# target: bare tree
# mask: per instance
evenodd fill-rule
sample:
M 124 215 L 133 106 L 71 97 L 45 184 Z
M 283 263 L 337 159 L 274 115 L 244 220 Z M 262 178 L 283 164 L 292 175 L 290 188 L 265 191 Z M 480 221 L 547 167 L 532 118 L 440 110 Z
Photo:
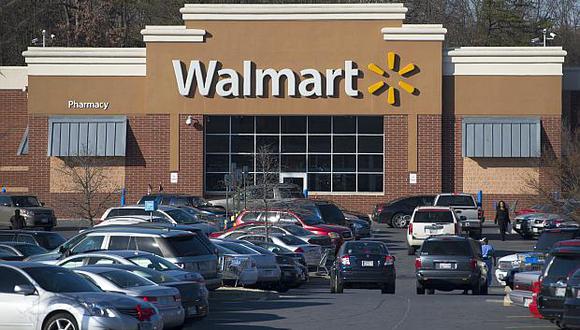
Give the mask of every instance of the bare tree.
M 540 161 L 540 165 L 543 171 L 539 177 L 533 177 L 526 178 L 526 183 L 528 187 L 537 192 L 537 201 L 541 203 L 546 203 L 554 206 L 560 212 L 580 223 L 580 132 L 573 133 L 569 130 L 565 130 L 562 134 L 562 151 L 561 155 L 556 155 L 550 150 L 544 150 Z M 575 202 L 562 203 L 562 199 L 570 200 Z
M 274 198 L 273 194 L 274 188 L 279 182 L 279 168 L 278 155 L 273 150 L 271 146 L 261 146 L 257 149 L 256 156 L 256 161 L 257 171 L 259 174 L 257 177 L 256 183 L 259 193 L 259 198 L 262 201 L 264 213 L 266 217 L 265 225 L 266 229 L 266 239 L 269 239 L 270 227 L 270 222 L 268 221 L 269 205 L 270 200 Z
M 115 186 L 111 181 L 99 157 L 81 156 L 62 157 L 63 163 L 57 170 L 60 173 L 69 181 L 65 183 L 67 192 L 71 193 L 67 201 L 74 213 L 82 219 L 89 221 L 92 227 L 94 221 L 112 202 L 120 188 Z

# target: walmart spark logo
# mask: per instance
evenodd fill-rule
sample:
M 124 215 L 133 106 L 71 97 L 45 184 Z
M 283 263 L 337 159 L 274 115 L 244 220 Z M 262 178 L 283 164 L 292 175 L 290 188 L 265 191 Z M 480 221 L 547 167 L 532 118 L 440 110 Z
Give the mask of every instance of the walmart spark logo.
M 410 77 L 414 75 L 418 72 L 418 68 L 412 63 L 408 64 L 399 70 L 399 64 L 400 60 L 398 55 L 393 52 L 389 52 L 387 55 L 387 61 L 388 69 L 391 71 L 397 72 L 401 79 Z M 400 101 L 398 96 L 399 92 L 396 88 L 384 81 L 378 81 L 368 87 L 368 92 L 377 95 L 382 93 L 386 88 L 387 92 L 387 100 L 390 105 L 398 105 Z M 398 85 L 401 89 L 412 95 L 418 95 L 418 90 L 412 85 L 402 80 L 398 80 Z M 373 72 L 384 78 L 390 78 L 389 74 L 374 63 L 370 63 L 367 68 Z

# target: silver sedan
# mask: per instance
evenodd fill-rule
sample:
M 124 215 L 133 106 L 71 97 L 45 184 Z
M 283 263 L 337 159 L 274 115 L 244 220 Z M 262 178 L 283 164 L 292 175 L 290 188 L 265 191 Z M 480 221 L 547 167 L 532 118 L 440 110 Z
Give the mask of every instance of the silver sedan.
M 116 293 L 105 293 L 89 281 L 69 270 L 59 267 L 27 262 L 12 262 L 8 263 L 0 263 L 0 311 L 0 328 L 19 330 L 29 329 L 48 330 L 112 329 L 119 330 L 159 330 L 163 328 L 163 323 L 155 308 L 151 304 Z

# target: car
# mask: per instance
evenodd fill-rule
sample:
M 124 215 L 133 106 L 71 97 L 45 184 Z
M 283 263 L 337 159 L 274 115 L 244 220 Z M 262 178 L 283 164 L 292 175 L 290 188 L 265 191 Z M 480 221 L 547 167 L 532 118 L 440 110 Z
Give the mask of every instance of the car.
M 533 299 L 533 283 L 538 281 L 542 271 L 530 271 L 528 272 L 519 272 L 514 274 L 513 285 L 513 290 L 509 292 L 509 297 L 512 303 L 518 306 L 528 308 Z
M 75 254 L 106 250 L 138 250 L 152 253 L 164 258 L 187 271 L 199 272 L 204 278 L 207 287 L 211 290 L 217 289 L 221 284 L 221 278 L 218 271 L 218 257 L 213 247 L 207 241 L 207 237 L 198 230 L 187 231 L 174 229 L 169 227 L 145 226 L 108 226 L 86 230 L 63 244 L 57 249 L 48 253 L 29 257 L 28 260 L 51 264 L 55 264 L 60 260 Z
M 476 239 L 481 239 L 483 227 L 483 223 L 485 219 L 483 210 L 476 202 L 471 194 L 461 193 L 446 193 L 437 195 L 433 204 L 435 206 L 449 207 L 456 213 L 457 218 L 461 225 L 461 230 Z
M 565 227 L 571 226 L 576 223 L 567 217 L 560 214 L 546 213 L 534 213 L 529 216 L 528 220 L 531 226 L 533 236 L 539 236 L 545 229 Z
M 292 235 L 302 240 L 306 243 L 321 246 L 326 248 L 330 248 L 332 243 L 330 238 L 326 235 L 318 235 L 311 232 L 303 228 L 303 227 L 291 224 L 280 224 L 276 225 L 272 225 L 268 226 L 268 229 L 271 233 L 287 235 Z M 236 230 L 241 230 L 250 234 L 264 234 L 266 231 L 266 226 L 262 225 L 249 225 L 244 227 L 236 226 Z
M 21 256 L 23 259 L 31 256 L 48 252 L 47 250 L 37 245 L 27 243 L 19 242 L 0 242 L 0 252 L 12 252 L 19 256 Z
M 408 252 L 409 255 L 413 255 L 426 239 L 432 236 L 441 235 L 458 235 L 461 233 L 460 226 L 455 213 L 448 207 L 439 207 L 429 206 L 427 207 L 419 207 L 414 210 L 408 227 L 406 236 Z
M 353 240 L 353 235 L 351 231 L 348 227 L 327 224 L 316 214 L 311 211 L 300 209 L 289 210 L 284 208 L 278 209 L 263 210 L 244 210 L 239 213 L 235 220 L 235 227 L 245 223 L 262 224 L 267 221 L 272 224 L 293 224 L 301 227 L 315 234 L 329 236 L 333 245 L 337 250 L 345 240 Z
M 406 228 L 410 221 L 413 212 L 416 207 L 427 206 L 432 206 L 436 195 L 418 195 L 416 196 L 411 196 L 403 197 L 384 203 L 376 204 L 371 216 L 373 221 L 386 224 L 391 227 L 398 228 Z
M 211 233 L 218 230 L 216 226 L 205 222 L 184 210 L 183 209 L 170 206 L 166 206 L 162 205 L 157 208 L 157 210 L 150 212 L 145 211 L 144 205 L 134 205 L 132 206 L 113 207 L 106 210 L 103 214 L 100 220 L 96 222 L 97 226 L 101 222 L 113 218 L 132 216 L 145 216 L 149 215 L 153 217 L 165 218 L 169 221 L 176 225 L 185 225 L 202 230 L 207 234 Z
M 139 205 L 144 205 L 145 201 L 153 200 L 159 205 L 168 205 L 178 207 L 184 207 L 193 208 L 202 212 L 202 219 L 207 221 L 214 222 L 214 223 L 226 217 L 225 208 L 221 206 L 214 205 L 200 196 L 183 194 L 178 194 L 160 193 L 158 194 L 151 194 L 143 196 L 137 203 Z
M 568 278 L 580 267 L 580 239 L 574 240 L 562 241 L 555 245 L 550 252 L 550 258 L 546 264 L 539 282 L 540 284 L 540 291 L 537 298 L 537 304 L 539 312 L 545 319 L 552 320 L 556 322 L 560 322 L 563 315 Z
M 335 261 L 330 270 L 330 293 L 343 293 L 344 288 L 371 288 L 380 289 L 383 294 L 394 294 L 396 289 L 396 280 L 395 257 L 390 254 L 386 244 L 376 241 L 352 241 L 343 243 L 338 252 Z
M 36 196 L 30 195 L 10 194 L 2 193 L 0 196 L 0 226 L 5 228 L 12 229 L 12 225 L 10 221 L 11 217 L 14 216 L 16 210 L 20 210 L 20 215 L 23 216 L 25 221 L 24 226 L 27 228 L 42 228 L 49 231 L 57 225 L 57 219 L 52 208 L 45 207 L 43 203 L 39 202 Z
M 95 266 L 85 266 L 72 269 L 75 273 L 90 281 L 104 291 L 118 293 L 143 300 L 150 303 L 157 308 L 162 319 L 165 329 L 181 326 L 185 320 L 185 313 L 181 303 L 181 295 L 179 290 L 173 287 L 168 287 L 159 285 L 152 281 L 128 271 L 111 267 Z
M 544 231 L 540 236 L 534 247 L 533 251 L 507 255 L 497 260 L 497 266 L 495 270 L 495 275 L 496 279 L 500 285 L 506 285 L 506 279 L 510 273 L 512 273 L 521 267 L 523 261 L 525 261 L 526 255 L 534 256 L 534 254 L 539 254 L 544 261 L 546 256 L 549 252 L 555 243 L 580 237 L 580 229 L 576 228 L 559 228 L 557 229 L 549 229 Z
M 262 254 L 240 243 L 235 241 L 221 240 L 213 239 L 212 242 L 219 247 L 225 248 L 241 255 L 245 255 L 250 257 L 255 261 L 256 267 L 258 270 L 258 277 L 256 285 L 261 288 L 270 288 L 274 289 L 279 287 L 281 274 L 281 270 L 276 261 L 274 254 Z
M 0 263 L 0 306 L 2 313 L 0 320 L 0 327 L 8 329 L 40 329 L 44 330 L 61 329 L 80 330 L 81 326 L 85 329 L 101 329 L 124 330 L 152 329 L 161 330 L 163 326 L 163 322 L 156 309 L 150 303 L 121 294 L 104 292 L 94 284 L 70 270 L 60 267 L 36 263 L 24 262 Z
M 563 316 L 560 322 L 562 327 L 567 328 L 580 328 L 580 269 L 577 269 L 570 277 L 567 284 L 566 298 L 565 299 Z
M 417 282 L 416 294 L 434 294 L 436 290 L 447 291 L 458 290 L 462 290 L 466 291 L 471 290 L 474 295 L 488 294 L 487 271 L 487 267 L 482 259 L 480 243 L 470 238 L 459 236 L 452 235 L 448 236 L 443 236 L 431 237 L 425 240 L 419 251 L 415 261 L 415 265 Z
M 122 216 L 109 218 L 103 221 L 100 221 L 92 227 L 98 227 L 116 225 L 133 225 L 145 223 L 159 224 L 160 223 L 173 224 L 173 222 L 167 218 L 163 217 L 141 216 L 136 215 L 132 216 Z
M 305 198 L 303 191 L 298 185 L 283 183 L 269 185 L 267 188 L 266 194 L 264 197 L 264 187 L 257 185 L 249 185 L 244 189 L 235 193 L 226 199 L 213 200 L 209 201 L 214 205 L 225 207 L 229 210 L 236 209 L 234 210 L 260 208 L 265 207 L 264 201 L 271 205 L 275 201 L 290 201 L 297 198 Z
M 534 213 L 547 213 L 556 212 L 557 208 L 553 205 L 549 204 L 537 204 L 528 208 L 520 209 L 515 211 L 515 215 L 517 216 Z
M 217 245 L 218 252 L 220 257 L 220 262 L 222 274 L 222 280 L 225 285 L 229 285 L 238 286 L 238 284 L 244 286 L 253 285 L 257 283 L 259 274 L 256 262 L 252 257 L 246 254 L 241 254 L 225 247 Z
M 195 279 L 185 280 L 181 280 L 163 272 L 148 268 L 135 265 L 123 264 L 119 264 L 109 265 L 106 264 L 102 265 L 94 265 L 94 267 L 106 267 L 118 269 L 130 272 L 149 280 L 161 286 L 175 288 L 179 290 L 181 297 L 181 303 L 184 310 L 186 319 L 198 319 L 206 317 L 209 312 L 209 304 L 208 299 L 209 293 L 204 283 L 203 279 L 199 274 Z
M 313 268 L 318 267 L 322 254 L 322 250 L 320 246 L 306 243 L 295 236 L 275 233 L 272 233 L 268 235 L 262 234 L 249 234 L 237 237 L 238 240 L 259 241 L 269 242 L 281 246 L 298 253 L 303 253 L 308 266 Z
M 536 215 L 536 213 L 527 213 L 525 214 L 521 214 L 515 217 L 513 221 L 513 230 L 517 232 L 522 238 L 526 239 L 530 239 L 534 237 L 534 233 L 532 229 L 532 222 L 530 219 L 531 217 Z
M 53 250 L 57 248 L 67 240 L 59 233 L 55 232 L 38 231 L 28 230 L 0 230 L 0 242 L 23 242 L 37 245 L 44 248 L 48 250 Z
M 69 268 L 85 266 L 100 265 L 125 265 L 138 266 L 159 271 L 178 280 L 183 281 L 204 282 L 203 278 L 199 273 L 195 272 L 186 271 L 169 261 L 154 254 L 147 252 L 132 250 L 106 250 L 102 251 L 86 253 L 74 255 L 59 261 L 56 265 Z

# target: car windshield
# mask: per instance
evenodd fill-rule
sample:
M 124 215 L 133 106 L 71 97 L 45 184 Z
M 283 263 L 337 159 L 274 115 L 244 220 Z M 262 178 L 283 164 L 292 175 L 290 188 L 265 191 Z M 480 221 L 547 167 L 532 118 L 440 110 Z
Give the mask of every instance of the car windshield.
M 573 239 L 575 235 L 575 231 L 563 231 L 559 232 L 546 232 L 542 233 L 538 240 L 534 249 L 537 251 L 547 251 L 551 249 L 554 244 L 560 241 L 566 240 Z
M 323 221 L 330 224 L 345 225 L 345 219 L 344 215 L 340 209 L 334 205 L 330 204 L 322 204 L 317 206 L 321 213 Z
M 304 236 L 313 235 L 313 233 L 301 227 L 297 226 L 284 226 L 283 228 L 292 234 L 298 236 Z
M 164 259 L 154 255 L 149 255 L 147 256 L 137 256 L 126 258 L 131 262 L 141 267 L 152 269 L 159 271 L 174 270 L 179 270 L 180 268 L 174 264 Z
M 261 254 L 265 254 L 269 255 L 273 254 L 273 252 L 260 246 L 256 245 L 253 245 L 249 246 L 245 246 Z
M 463 240 L 459 241 L 457 240 L 450 241 L 434 240 L 430 241 L 428 240 L 423 243 L 421 250 L 421 255 L 430 255 L 453 256 L 471 256 L 471 251 L 468 242 Z
M 239 254 L 257 254 L 256 251 L 246 247 L 241 244 L 225 242 L 221 242 L 217 244 L 224 247 L 227 249 Z
M 181 209 L 172 209 L 174 210 L 169 210 L 165 212 L 174 220 L 178 223 L 181 224 L 190 224 L 199 222 L 194 216 L 186 212 Z
M 294 236 L 286 235 L 282 235 L 284 236 L 274 236 L 277 238 L 284 243 L 284 244 L 293 246 L 298 245 L 302 245 L 306 244 L 305 242 Z
M 32 196 L 13 196 L 12 199 L 13 202 L 16 207 L 37 207 L 41 206 L 36 197 Z
M 24 257 L 28 257 L 34 255 L 46 253 L 48 252 L 47 250 L 39 246 L 30 244 L 21 244 L 23 245 L 18 245 L 14 246 L 17 250 L 21 252 Z
M 436 206 L 448 206 L 471 207 L 476 207 L 476 204 L 474 202 L 473 198 L 471 196 L 461 195 L 443 195 L 438 198 L 436 202 Z
M 294 211 L 306 225 L 312 226 L 316 225 L 323 224 L 325 223 L 321 216 L 318 214 L 314 212 L 310 212 L 309 210 L 297 210 L 299 211 Z
M 57 233 L 42 233 L 44 234 L 40 234 L 36 235 L 36 239 L 41 245 L 47 249 L 51 250 L 55 249 L 65 242 L 66 242 L 66 239 L 61 235 Z
M 346 244 L 346 245 L 344 250 L 346 254 L 352 255 L 367 254 L 376 254 L 380 255 L 389 254 L 384 244 L 379 243 L 375 242 L 350 242 Z
M 191 202 L 191 205 L 195 207 L 209 205 L 209 203 L 204 198 L 196 196 L 193 196 L 189 198 Z
M 169 283 L 173 282 L 177 282 L 178 280 L 168 275 L 155 271 L 147 269 L 134 269 L 129 271 L 131 272 L 131 273 L 144 278 L 157 284 Z
M 103 272 L 99 274 L 101 276 L 105 278 L 116 285 L 121 288 L 129 288 L 154 285 L 154 283 L 140 276 L 134 274 L 130 272 L 123 270 L 110 270 L 112 271 Z
M 268 250 L 268 251 L 272 252 L 276 251 L 277 252 L 282 252 L 287 253 L 292 252 L 292 251 L 284 247 L 270 243 L 262 242 L 252 242 L 256 245 L 263 248 Z
M 447 210 L 443 210 L 439 211 L 432 210 L 430 211 L 417 211 L 414 216 L 412 220 L 415 223 L 453 223 L 453 216 L 451 211 Z
M 218 244 L 216 244 L 216 246 L 220 254 L 238 254 L 234 251 L 229 249 L 222 246 Z
M 65 293 L 88 292 L 101 292 L 101 290 L 95 285 L 89 281 L 69 270 L 64 268 L 49 266 L 45 267 L 31 267 L 22 269 L 44 290 L 55 293 Z
M 546 270 L 545 277 L 549 277 L 557 279 L 562 278 L 566 278 L 574 273 L 578 269 L 580 268 L 580 256 L 576 255 L 577 256 L 557 256 L 553 258 L 549 266 Z

